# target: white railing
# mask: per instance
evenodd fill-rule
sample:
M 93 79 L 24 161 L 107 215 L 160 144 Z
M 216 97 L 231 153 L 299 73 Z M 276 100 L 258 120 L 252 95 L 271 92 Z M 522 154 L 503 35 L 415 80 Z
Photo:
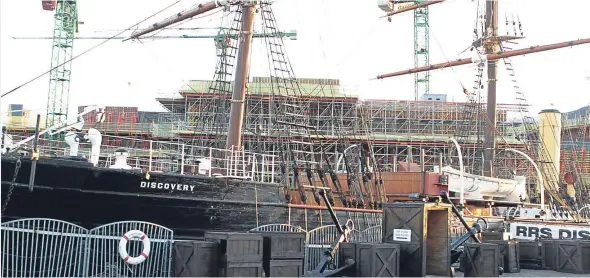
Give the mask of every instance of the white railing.
M 98 167 L 108 167 L 115 163 L 115 149 L 124 148 L 130 153 L 127 162 L 129 166 L 152 172 L 173 172 L 188 175 L 200 174 L 210 176 L 236 178 L 260 182 L 277 182 L 275 172 L 279 170 L 279 160 L 277 155 L 265 154 L 251 152 L 240 149 L 223 149 L 206 147 L 183 143 L 152 140 L 145 140 L 127 137 L 103 136 L 103 141 L 99 163 Z M 41 155 L 54 154 L 60 156 L 69 155 L 69 149 L 63 141 L 51 141 L 45 138 L 39 138 L 39 148 Z M 90 156 L 90 143 L 81 142 L 79 148 L 78 155 Z M 12 136 L 15 142 L 25 138 L 20 136 Z M 201 165 L 197 166 L 198 159 Z M 206 165 L 209 161 L 211 165 Z

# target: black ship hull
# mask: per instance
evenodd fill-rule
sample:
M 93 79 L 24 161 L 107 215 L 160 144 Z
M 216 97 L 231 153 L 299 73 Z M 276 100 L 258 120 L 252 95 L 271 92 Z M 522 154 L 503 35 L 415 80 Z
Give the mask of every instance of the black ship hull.
M 130 220 L 151 222 L 172 229 L 178 237 L 199 237 L 208 230 L 246 231 L 261 225 L 270 224 L 291 224 L 308 230 L 331 223 L 328 211 L 320 209 L 310 209 L 299 206 L 290 206 L 285 200 L 282 187 L 274 183 L 261 183 L 212 177 L 136 171 L 93 167 L 90 163 L 56 158 L 42 158 L 37 163 L 32 193 L 28 187 L 31 165 L 31 160 L 23 158 L 15 182 L 12 182 L 17 159 L 12 157 L 2 157 L 2 204 L 5 204 L 10 188 L 14 188 L 2 217 L 3 221 L 25 218 L 50 218 L 71 222 L 86 228 L 92 228 L 113 222 Z M 355 212 L 357 225 L 363 227 L 379 225 L 380 214 L 376 212 Z M 342 220 L 352 215 L 344 211 L 337 211 Z

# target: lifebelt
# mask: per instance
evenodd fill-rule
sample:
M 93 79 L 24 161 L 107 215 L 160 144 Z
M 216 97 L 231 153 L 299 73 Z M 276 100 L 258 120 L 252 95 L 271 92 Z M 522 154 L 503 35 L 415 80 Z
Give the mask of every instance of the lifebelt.
M 132 265 L 136 265 L 142 263 L 148 256 L 150 252 L 150 240 L 145 233 L 139 230 L 131 230 L 123 235 L 119 243 L 119 254 L 124 261 Z M 130 238 L 136 238 L 142 240 L 143 248 L 142 252 L 139 256 L 135 257 L 130 257 L 127 251 L 127 243 Z

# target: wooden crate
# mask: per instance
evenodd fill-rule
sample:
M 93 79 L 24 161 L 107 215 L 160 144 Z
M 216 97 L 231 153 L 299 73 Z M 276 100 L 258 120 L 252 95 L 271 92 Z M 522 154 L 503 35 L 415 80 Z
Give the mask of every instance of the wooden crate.
M 581 274 L 590 274 L 590 241 L 574 240 L 559 240 L 554 242 L 554 250 L 556 251 L 555 266 L 555 270 L 559 272 Z
M 355 265 L 345 270 L 342 274 L 345 277 L 353 277 L 358 276 L 356 273 L 356 267 L 357 263 L 356 258 L 356 243 L 352 242 L 342 242 L 339 247 L 338 258 L 339 262 L 339 266 L 344 266 L 347 259 L 351 259 L 355 261 Z
M 359 277 L 399 277 L 399 274 L 400 244 L 374 243 L 358 243 L 356 246 L 356 272 Z
M 217 243 L 202 241 L 175 241 L 173 249 L 173 277 L 216 277 L 218 269 L 217 248 Z
M 300 232 L 260 232 L 256 231 L 250 233 L 258 233 L 262 235 L 263 239 L 263 260 L 290 259 L 303 259 L 305 255 L 305 248 L 306 233 Z
M 265 262 L 264 268 L 266 277 L 301 277 L 304 275 L 303 264 L 303 259 L 297 259 L 293 260 L 270 260 L 267 266 Z
M 519 242 L 517 241 L 493 240 L 489 240 L 484 243 L 498 244 L 500 251 L 500 263 L 503 268 L 505 273 L 520 273 L 519 254 Z
M 557 240 L 542 240 L 541 245 L 542 267 L 542 268 L 546 270 L 552 270 L 556 271 L 556 254 L 557 256 L 556 242 Z
M 423 277 L 427 275 L 450 276 L 451 272 L 450 228 L 451 224 L 451 205 L 438 203 L 400 202 L 383 205 L 383 211 L 382 234 L 384 243 L 394 243 L 400 245 L 400 276 L 405 277 Z
M 464 247 L 465 252 L 464 261 L 464 277 L 499 277 L 500 273 L 500 250 L 499 245 L 487 243 L 465 243 Z
M 542 247 L 542 243 L 538 241 L 519 241 L 519 263 L 521 269 L 543 269 L 543 260 Z
M 223 261 L 236 262 L 262 262 L 263 252 L 263 240 L 261 234 L 253 233 L 220 232 L 205 232 L 205 238 L 207 241 L 216 242 L 218 243 L 218 258 Z
M 400 258 L 399 254 L 400 244 L 378 243 L 344 243 L 340 245 L 340 253 L 339 258 L 340 266 L 344 266 L 346 258 L 355 260 L 355 264 L 344 276 L 369 277 L 399 277 L 399 262 Z
M 263 273 L 263 269 L 262 262 L 252 263 L 254 262 L 221 262 L 219 270 L 219 277 L 262 277 Z

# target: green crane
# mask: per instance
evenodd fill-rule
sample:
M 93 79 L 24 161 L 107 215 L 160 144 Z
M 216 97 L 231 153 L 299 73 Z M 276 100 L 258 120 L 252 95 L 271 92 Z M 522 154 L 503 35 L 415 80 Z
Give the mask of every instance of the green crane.
M 414 9 L 414 57 L 415 67 L 421 67 L 429 65 L 429 6 L 425 6 L 421 8 Z M 429 79 L 430 75 L 428 71 L 418 73 L 414 74 L 415 84 L 415 88 L 414 92 L 415 96 L 415 101 L 425 94 L 429 93 Z M 414 3 L 419 4 L 425 1 L 423 0 L 419 0 Z
M 71 71 L 71 60 L 73 52 L 73 45 L 75 36 L 78 31 L 78 25 L 77 0 L 42 0 L 43 9 L 49 11 L 54 11 L 54 27 L 51 66 L 52 71 L 50 72 L 49 89 L 47 104 L 46 127 L 65 123 L 67 121 L 69 105 L 69 95 Z
M 390 22 L 391 20 L 391 16 L 413 10 L 414 14 L 414 55 L 415 67 L 421 67 L 429 65 L 429 5 L 440 3 L 446 0 L 378 0 L 378 7 L 388 13 L 382 17 L 387 17 Z M 415 80 L 415 89 L 414 93 L 416 101 L 425 94 L 429 93 L 429 79 L 430 75 L 428 71 L 425 71 L 414 74 Z

